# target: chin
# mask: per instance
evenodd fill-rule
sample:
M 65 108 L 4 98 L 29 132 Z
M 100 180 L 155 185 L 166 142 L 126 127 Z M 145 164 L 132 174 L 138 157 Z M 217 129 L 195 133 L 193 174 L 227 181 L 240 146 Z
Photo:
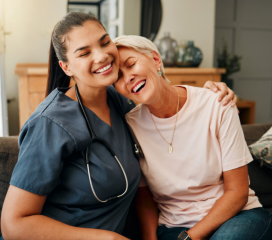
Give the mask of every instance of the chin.
M 134 102 L 145 104 L 148 104 L 150 101 L 150 97 L 148 95 L 144 96 L 144 94 L 140 97 L 134 97 L 133 99 L 131 98 Z

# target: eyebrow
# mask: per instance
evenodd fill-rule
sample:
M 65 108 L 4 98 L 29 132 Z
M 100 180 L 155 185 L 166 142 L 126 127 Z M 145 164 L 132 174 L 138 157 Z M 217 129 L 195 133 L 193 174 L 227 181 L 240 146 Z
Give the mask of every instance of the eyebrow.
M 88 46 L 84 46 L 76 49 L 74 52 L 75 53 L 78 51 L 84 50 L 85 49 L 90 48 L 90 45 L 86 45 Z M 98 41 L 100 42 L 104 40 L 109 34 L 107 34 L 107 33 L 103 35 Z

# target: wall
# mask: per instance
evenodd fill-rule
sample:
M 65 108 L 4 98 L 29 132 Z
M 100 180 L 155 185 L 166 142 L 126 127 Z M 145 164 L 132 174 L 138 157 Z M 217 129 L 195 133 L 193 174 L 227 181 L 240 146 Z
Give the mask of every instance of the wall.
M 4 1 L 0 0 L 0 137 L 9 135 L 8 134 L 8 125 L 7 110 L 6 91 L 4 77 L 4 6 L 3 8 Z
M 51 33 L 55 24 L 66 14 L 67 5 L 67 0 L 4 0 L 4 16 L 5 22 L 4 26 L 6 34 L 5 37 L 5 76 L 7 99 L 14 99 L 8 106 L 9 128 L 9 135 L 17 135 L 19 131 L 18 94 L 17 76 L 14 74 L 14 70 L 17 63 L 35 63 L 42 62 L 40 63 L 48 62 L 48 56 Z
M 200 67 L 213 67 L 214 47 L 214 37 L 215 15 L 215 0 L 161 0 L 163 8 L 163 16 L 161 26 L 158 34 L 155 40 L 162 38 L 165 32 L 170 32 L 172 38 L 176 39 L 179 43 L 180 40 L 195 40 L 195 46 L 199 47 L 203 52 L 204 57 Z
M 242 56 L 241 67 L 241 71 L 230 76 L 234 79 L 234 91 L 241 99 L 254 100 L 256 103 L 256 107 L 255 122 L 258 123 L 272 122 L 272 33 L 272 17 L 271 13 L 272 5 L 272 0 L 263 0 L 261 4 L 259 0 L 216 0 L 216 20 L 215 49 L 222 48 L 222 39 L 223 37 L 228 44 L 228 48 L 231 53 L 235 53 Z
M 130 1 L 124 0 L 124 13 L 123 34 L 126 35 L 140 35 L 141 31 L 140 29 L 141 27 L 141 2 L 140 0 L 136 0 Z

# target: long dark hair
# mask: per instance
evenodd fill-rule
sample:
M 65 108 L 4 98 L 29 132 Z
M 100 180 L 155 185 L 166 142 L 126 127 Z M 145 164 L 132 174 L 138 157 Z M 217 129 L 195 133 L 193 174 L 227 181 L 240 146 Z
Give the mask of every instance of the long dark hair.
M 46 94 L 47 97 L 55 88 L 60 87 L 68 87 L 70 82 L 70 77 L 66 75 L 62 69 L 59 65 L 59 61 L 68 62 L 66 54 L 67 50 L 65 42 L 66 40 L 66 35 L 75 27 L 83 26 L 86 21 L 94 21 L 100 24 L 104 28 L 99 20 L 93 16 L 85 13 L 77 12 L 72 12 L 67 14 L 64 18 L 57 23 L 52 33 L 49 53 L 48 76 Z

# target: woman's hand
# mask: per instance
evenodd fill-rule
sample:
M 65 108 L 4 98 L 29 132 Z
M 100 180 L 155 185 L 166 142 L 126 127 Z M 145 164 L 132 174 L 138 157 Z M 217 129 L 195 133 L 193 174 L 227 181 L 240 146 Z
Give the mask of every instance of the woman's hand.
M 228 88 L 226 84 L 222 82 L 219 82 L 207 81 L 203 87 L 211 90 L 215 92 L 217 92 L 219 89 L 221 92 L 219 96 L 218 101 L 221 102 L 224 98 L 223 106 L 227 105 L 230 101 L 231 102 L 231 106 L 234 107 L 237 101 L 237 97 L 234 93 L 230 88 Z
M 248 200 L 248 195 L 249 183 L 247 165 L 231 170 L 223 172 L 224 188 L 224 193 L 215 203 L 207 215 L 200 221 L 191 228 L 188 233 L 193 240 L 202 240 L 209 239 L 214 232 L 225 222 L 236 215 L 237 213 L 241 211 L 246 204 Z
M 4 239 L 29 239 L 27 240 L 36 239 L 59 239 L 72 240 L 76 239 L 87 240 L 129 240 L 129 239 L 114 232 L 104 230 L 87 228 L 74 227 L 60 222 L 41 214 L 47 196 L 41 196 L 10 185 L 4 203 L 1 218 L 1 229 Z

